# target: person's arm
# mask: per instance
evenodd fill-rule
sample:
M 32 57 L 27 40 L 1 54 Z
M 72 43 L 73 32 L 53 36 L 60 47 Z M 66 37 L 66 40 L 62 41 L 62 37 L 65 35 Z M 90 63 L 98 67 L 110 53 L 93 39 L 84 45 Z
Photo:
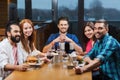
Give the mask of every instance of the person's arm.
M 49 45 L 44 46 L 43 51 L 41 52 L 45 53 L 49 51 L 49 49 L 51 49 L 55 43 L 54 40 L 53 41 L 48 44 Z
M 70 42 L 73 44 L 75 51 L 76 51 L 80 54 L 81 54 L 82 56 L 83 52 L 82 48 L 73 41 Z
M 93 61 L 89 58 L 91 57 L 85 56 L 84 55 L 83 60 L 87 63 L 89 63 Z
M 0 67 L 4 69 L 5 70 L 19 70 L 23 71 L 27 69 L 29 66 L 30 65 L 24 64 L 20 65 L 16 65 L 10 64 L 8 60 L 9 58 L 6 54 L 6 53 L 3 48 L 2 50 L 1 48 L 0 53 Z
M 9 63 L 4 66 L 4 70 L 14 70 L 23 71 L 28 70 L 26 69 L 30 66 L 27 64 L 16 65 L 10 64 Z
M 114 54 L 114 51 L 118 50 L 116 49 L 120 47 L 116 46 L 120 43 L 118 43 L 112 39 L 111 40 L 111 36 L 110 38 L 106 39 L 103 44 L 103 45 L 99 45 L 102 46 L 104 45 L 103 50 L 102 48 L 101 51 L 96 57 L 96 59 L 95 57 L 93 61 L 89 61 L 91 62 L 87 65 L 84 65 L 86 66 L 79 68 L 81 67 L 78 67 L 75 69 L 76 73 L 82 73 L 87 71 L 92 70 L 96 68 L 101 64 L 105 64 L 105 61 L 108 60 L 111 55 Z M 90 55 L 88 54 L 94 55 L 90 53 L 92 53 L 93 52 L 89 51 L 92 52 L 87 54 Z M 96 47 L 95 45 L 94 47 Z
M 0 67 L 1 67 L 5 70 L 22 70 L 23 71 L 25 70 L 30 66 L 26 64 L 18 65 L 9 64 L 8 62 L 8 58 L 5 53 L 1 51 L 0 54 Z
M 73 38 L 72 39 L 66 36 L 65 41 L 68 42 L 72 43 L 74 47 L 74 48 L 79 54 L 83 54 L 83 50 L 82 49 L 76 36 L 74 35 L 72 35 Z
M 49 38 L 47 42 L 47 44 L 43 49 L 43 53 L 45 53 L 49 51 L 49 49 L 51 49 L 54 45 L 56 42 L 61 42 L 61 39 L 59 35 L 56 39 L 55 36 L 57 35 L 52 34 Z
M 99 65 L 100 67 L 101 61 L 100 63 L 100 59 L 96 58 L 93 60 L 88 64 L 82 67 L 77 67 L 75 68 L 75 72 L 78 74 L 88 71 L 90 71 L 98 67 Z

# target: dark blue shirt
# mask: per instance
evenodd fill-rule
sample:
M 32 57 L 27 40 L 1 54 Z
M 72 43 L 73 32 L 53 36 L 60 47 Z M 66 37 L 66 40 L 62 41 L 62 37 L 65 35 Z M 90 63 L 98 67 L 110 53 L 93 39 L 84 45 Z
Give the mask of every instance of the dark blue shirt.
M 77 45 L 81 46 L 77 37 L 75 36 L 77 35 L 67 33 L 66 36 L 74 41 Z M 60 35 L 61 34 L 57 33 L 55 34 L 51 34 L 50 37 L 49 36 L 47 43 L 46 41 L 46 45 L 50 43 Z M 55 47 L 59 45 L 58 43 L 59 42 L 55 43 Z

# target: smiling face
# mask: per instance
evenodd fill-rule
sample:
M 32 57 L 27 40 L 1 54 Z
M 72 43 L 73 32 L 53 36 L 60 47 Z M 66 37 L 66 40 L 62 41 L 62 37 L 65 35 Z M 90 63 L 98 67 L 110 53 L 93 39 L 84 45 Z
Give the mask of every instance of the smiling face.
M 58 26 L 60 32 L 62 33 L 66 33 L 68 29 L 69 26 L 68 21 L 64 20 L 60 20 Z
M 11 31 L 10 32 L 8 31 L 7 33 L 8 37 L 12 42 L 17 43 L 20 41 L 20 35 L 21 37 L 20 33 L 20 29 L 18 25 L 11 25 L 10 28 L 11 26 Z
M 26 38 L 27 38 L 32 35 L 33 31 L 33 29 L 32 25 L 26 22 L 23 24 L 23 33 Z
M 106 28 L 104 23 L 95 23 L 94 32 L 95 32 L 95 36 L 97 39 L 101 39 L 108 31 L 108 27 L 106 25 Z
M 87 38 L 92 39 L 94 35 L 94 31 L 90 26 L 86 26 L 84 30 L 84 33 Z

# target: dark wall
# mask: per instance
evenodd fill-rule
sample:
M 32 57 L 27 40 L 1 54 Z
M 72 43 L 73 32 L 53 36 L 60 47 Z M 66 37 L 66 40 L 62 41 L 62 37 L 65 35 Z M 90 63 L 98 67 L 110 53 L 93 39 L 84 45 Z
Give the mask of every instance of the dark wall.
M 109 34 L 113 36 L 115 38 L 120 42 L 120 23 L 118 26 L 118 24 L 114 22 L 114 24 L 111 23 L 109 26 Z
M 55 22 L 50 22 L 52 23 L 42 23 L 42 25 L 40 24 L 38 25 L 41 25 L 41 28 L 37 29 L 36 32 L 36 46 L 38 50 L 42 51 L 43 47 L 44 47 L 47 40 L 50 35 L 50 34 L 58 32 L 58 30 L 57 26 Z

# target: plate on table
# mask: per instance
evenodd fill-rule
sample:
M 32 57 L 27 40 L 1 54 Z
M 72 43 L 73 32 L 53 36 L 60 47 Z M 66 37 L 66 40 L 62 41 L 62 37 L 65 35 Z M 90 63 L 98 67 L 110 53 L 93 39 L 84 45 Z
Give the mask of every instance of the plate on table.
M 31 66 L 29 67 L 41 67 L 44 63 L 44 61 L 42 61 L 38 63 L 27 63 Z
M 77 65 L 81 67 L 82 67 L 87 63 L 83 62 L 79 64 Z

